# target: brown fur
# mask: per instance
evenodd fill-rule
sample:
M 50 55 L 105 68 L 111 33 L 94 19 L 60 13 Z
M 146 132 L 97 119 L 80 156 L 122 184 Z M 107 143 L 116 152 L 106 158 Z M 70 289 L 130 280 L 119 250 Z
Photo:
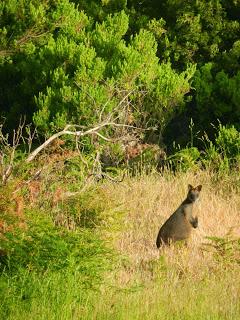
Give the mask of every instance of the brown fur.
M 181 240 L 185 240 L 189 238 L 192 230 L 192 228 L 197 228 L 198 224 L 198 217 L 193 217 L 192 213 L 193 203 L 198 199 L 202 186 L 200 185 L 194 188 L 194 187 L 188 184 L 188 193 L 186 198 L 178 208 L 166 221 L 160 229 L 157 237 L 156 244 L 158 248 L 163 244 L 167 244 L 168 245 L 172 242 Z

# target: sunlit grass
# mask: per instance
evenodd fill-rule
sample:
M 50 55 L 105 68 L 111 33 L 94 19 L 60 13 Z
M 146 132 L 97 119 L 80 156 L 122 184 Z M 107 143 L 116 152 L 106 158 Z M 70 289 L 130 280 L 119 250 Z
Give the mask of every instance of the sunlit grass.
M 81 237 L 81 247 L 90 245 L 92 249 L 90 274 L 97 272 L 102 265 L 102 257 L 97 254 L 96 243 L 90 241 L 92 232 L 97 241 L 98 237 L 104 240 L 107 246 L 113 248 L 118 258 L 109 256 L 111 267 L 101 271 L 103 280 L 93 287 L 83 285 L 83 276 L 74 263 L 60 270 L 52 271 L 50 266 L 43 272 L 37 272 L 22 268 L 16 274 L 5 271 L 0 278 L 0 318 L 13 320 L 24 319 L 130 319 L 184 319 L 240 319 L 240 261 L 239 257 L 240 247 L 239 241 L 240 235 L 240 208 L 239 177 L 233 176 L 216 180 L 214 174 L 207 172 L 171 174 L 167 172 L 162 175 L 156 173 L 132 178 L 127 176 L 120 184 L 108 182 L 94 185 L 70 201 L 61 199 L 47 213 L 54 223 L 55 212 L 59 211 L 68 218 L 73 217 L 75 229 L 79 231 L 88 228 L 87 237 Z M 194 231 L 187 247 L 178 244 L 160 251 L 155 248 L 155 241 L 159 228 L 165 220 L 177 207 L 186 195 L 188 182 L 193 185 L 202 184 L 201 200 L 194 206 L 194 212 L 199 218 L 199 228 Z M 215 237 L 236 241 L 233 246 L 230 241 L 226 246 L 220 241 L 216 246 Z M 44 192 L 40 196 L 44 200 Z M 35 204 L 35 211 L 39 204 Z M 75 233 L 74 229 L 69 231 Z

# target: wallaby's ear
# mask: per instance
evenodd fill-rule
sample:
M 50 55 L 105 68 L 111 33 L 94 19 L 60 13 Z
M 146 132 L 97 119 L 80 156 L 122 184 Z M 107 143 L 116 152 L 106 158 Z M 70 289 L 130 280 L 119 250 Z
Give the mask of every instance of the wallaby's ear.
M 202 185 L 199 185 L 195 188 L 200 192 L 202 188 Z
M 188 191 L 191 191 L 193 188 L 194 187 L 190 184 L 188 184 Z

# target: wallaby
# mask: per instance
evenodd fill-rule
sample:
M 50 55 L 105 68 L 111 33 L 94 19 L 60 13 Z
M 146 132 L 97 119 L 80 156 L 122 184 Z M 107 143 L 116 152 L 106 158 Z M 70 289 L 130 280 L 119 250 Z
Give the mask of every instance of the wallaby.
M 194 188 L 190 183 L 188 186 L 188 193 L 186 198 L 178 208 L 166 221 L 160 229 L 157 237 L 156 244 L 159 249 L 162 244 L 166 244 L 168 245 L 172 242 L 189 239 L 192 228 L 197 228 L 198 224 L 198 217 L 193 217 L 192 212 L 193 207 L 193 203 L 199 198 L 199 194 L 202 188 L 202 184 Z

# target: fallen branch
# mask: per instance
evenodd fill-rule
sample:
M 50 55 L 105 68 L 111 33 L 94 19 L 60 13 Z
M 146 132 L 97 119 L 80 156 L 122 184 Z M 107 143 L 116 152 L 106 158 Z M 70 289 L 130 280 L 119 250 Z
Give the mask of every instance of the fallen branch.
M 31 162 L 37 155 L 37 154 L 45 148 L 54 140 L 59 137 L 63 135 L 72 135 L 78 137 L 82 137 L 87 135 L 96 134 L 106 141 L 114 141 L 104 136 L 101 134 L 97 132 L 104 127 L 109 126 L 118 127 L 122 127 L 131 128 L 137 130 L 144 131 L 153 129 L 154 128 L 149 128 L 145 129 L 141 128 L 138 128 L 134 126 L 123 124 L 118 124 L 114 122 L 105 122 L 85 131 L 79 130 L 81 131 L 72 131 L 68 130 L 71 128 L 75 128 L 78 126 L 76 125 L 68 125 L 61 131 L 57 133 L 56 133 L 49 138 L 41 145 L 31 153 L 29 155 L 26 160 L 27 163 Z

